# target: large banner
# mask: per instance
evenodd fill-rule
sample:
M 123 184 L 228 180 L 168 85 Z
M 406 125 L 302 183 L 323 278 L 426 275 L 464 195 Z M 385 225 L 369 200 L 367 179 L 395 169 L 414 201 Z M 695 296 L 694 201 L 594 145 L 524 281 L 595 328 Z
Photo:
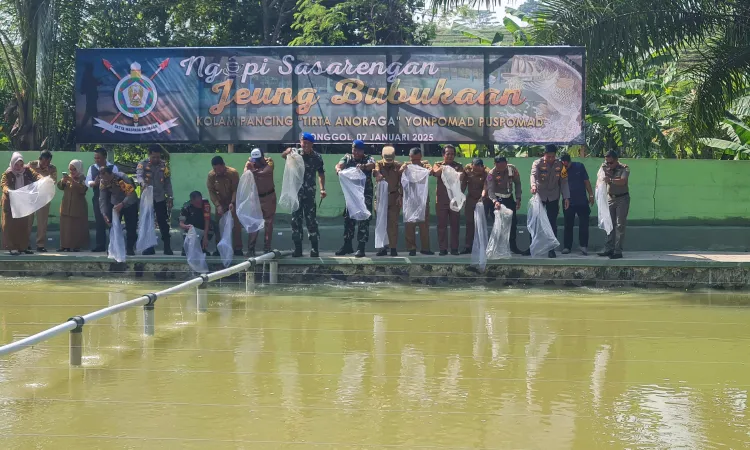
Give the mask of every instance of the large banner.
M 584 48 L 574 47 L 245 47 L 221 48 L 81 49 L 76 54 L 76 130 L 78 143 L 177 143 L 296 142 L 302 132 L 312 132 L 320 142 L 351 142 L 354 138 L 374 143 L 433 142 L 523 144 L 584 144 Z

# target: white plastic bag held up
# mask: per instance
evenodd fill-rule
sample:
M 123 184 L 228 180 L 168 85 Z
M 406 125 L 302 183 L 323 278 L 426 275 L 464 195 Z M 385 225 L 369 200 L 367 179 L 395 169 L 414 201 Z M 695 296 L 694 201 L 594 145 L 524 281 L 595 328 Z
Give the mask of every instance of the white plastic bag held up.
M 155 226 L 155 212 L 153 202 L 153 186 L 147 186 L 141 193 L 138 227 L 138 237 L 135 248 L 136 252 L 140 253 L 157 245 L 157 238 Z
M 441 178 L 447 190 L 448 196 L 450 200 L 450 209 L 456 212 L 459 212 L 463 206 L 466 200 L 466 196 L 461 190 L 460 174 L 450 166 L 444 165 L 442 168 Z
M 305 168 L 302 156 L 294 149 L 289 155 L 287 155 L 283 177 L 282 188 L 278 203 L 282 207 L 292 212 L 296 211 L 299 207 L 299 202 L 298 193 L 302 186 Z
M 595 193 L 596 201 L 598 212 L 598 227 L 604 230 L 608 235 L 613 231 L 613 225 L 609 208 L 608 199 L 608 188 L 604 181 L 605 176 L 603 168 L 600 167 L 597 176 L 597 181 Z
M 354 220 L 367 220 L 371 215 L 366 206 L 364 195 L 366 179 L 366 176 L 363 171 L 355 167 L 350 167 L 339 172 L 339 179 L 342 190 L 344 194 L 346 208 L 350 218 Z
M 389 194 L 389 187 L 387 181 L 383 180 L 378 182 L 377 195 L 376 227 L 375 232 L 375 248 L 380 249 L 389 245 L 389 241 L 387 231 L 387 221 Z
M 31 215 L 51 202 L 55 194 L 55 184 L 53 180 L 47 176 L 35 182 L 16 190 L 10 190 L 9 194 L 12 218 L 22 218 Z
M 408 164 L 401 178 L 403 190 L 403 217 L 405 223 L 416 222 L 424 222 L 425 216 L 428 193 L 428 182 L 429 170 L 423 167 L 417 166 L 413 164 Z
M 480 201 L 476 204 L 474 213 L 475 225 L 475 233 L 471 256 L 473 265 L 477 266 L 481 271 L 485 270 L 487 258 L 487 245 L 488 239 L 486 217 L 483 202 Z
M 184 250 L 187 257 L 187 261 L 192 270 L 200 274 L 204 274 L 208 272 L 208 267 L 206 261 L 205 255 L 202 249 L 201 241 L 193 227 L 191 227 L 186 235 L 183 245 Z
M 237 192 L 237 213 L 239 221 L 245 229 L 247 233 L 254 233 L 264 228 L 264 221 L 257 189 L 253 173 L 250 170 L 243 173 L 240 179 Z
M 221 240 L 217 245 L 217 249 L 219 252 L 224 266 L 227 267 L 231 265 L 233 258 L 233 238 L 232 234 L 234 222 L 231 211 L 226 211 L 221 218 L 219 223 L 219 227 L 221 231 Z
M 110 232 L 110 240 L 108 250 L 108 258 L 114 260 L 119 263 L 125 262 L 126 256 L 125 240 L 123 230 L 123 226 L 120 219 L 120 214 L 113 210 L 112 213 L 112 218 Z
M 560 245 L 554 234 L 544 206 L 538 194 L 534 194 L 530 200 L 527 215 L 527 225 L 532 241 L 530 248 L 531 255 L 534 257 L 541 257 L 543 256 Z
M 507 259 L 511 257 L 509 245 L 510 231 L 512 223 L 513 212 L 508 208 L 501 204 L 501 209 L 494 211 L 495 220 L 487 248 L 487 259 Z

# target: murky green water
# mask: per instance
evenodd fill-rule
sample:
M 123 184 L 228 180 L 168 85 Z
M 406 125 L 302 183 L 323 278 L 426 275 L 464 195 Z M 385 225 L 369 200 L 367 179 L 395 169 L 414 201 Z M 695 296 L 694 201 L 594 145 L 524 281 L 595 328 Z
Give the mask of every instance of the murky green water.
M 285 288 L 248 295 L 229 288 L 211 289 L 207 314 L 197 314 L 193 296 L 172 297 L 157 305 L 156 337 L 142 338 L 142 310 L 134 310 L 85 326 L 85 368 L 68 369 L 67 335 L 0 361 L 0 449 L 75 448 L 124 449 L 409 448 L 597 449 L 648 448 L 750 448 L 750 421 L 747 398 L 750 387 L 750 310 L 747 295 L 592 291 L 456 290 L 361 285 L 344 287 Z M 54 282 L 0 280 L 0 335 L 3 343 L 28 335 L 67 318 L 159 289 L 156 285 L 96 284 L 89 280 Z

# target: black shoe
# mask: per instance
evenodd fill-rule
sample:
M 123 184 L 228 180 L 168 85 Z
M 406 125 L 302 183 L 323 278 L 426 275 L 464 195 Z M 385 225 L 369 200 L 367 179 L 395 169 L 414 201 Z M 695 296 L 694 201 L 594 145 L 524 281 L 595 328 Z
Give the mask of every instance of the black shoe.
M 614 253 L 609 256 L 609 259 L 622 259 L 623 257 L 624 256 L 620 253 Z
M 603 257 L 609 257 L 613 255 L 613 251 L 606 250 L 598 253 L 597 254 L 598 256 Z
M 468 247 L 467 247 L 460 253 L 463 254 L 471 254 L 472 252 L 472 248 Z
M 23 253 L 29 255 L 34 254 L 34 252 L 29 248 L 27 248 L 27 249 L 23 251 Z
M 171 248 L 171 244 L 170 243 L 165 241 L 164 243 L 164 247 L 163 254 L 169 256 L 173 255 L 173 252 Z
M 107 250 L 103 247 L 96 247 L 91 250 L 92 253 L 99 253 L 104 252 Z
M 214 257 L 219 257 L 220 255 L 220 251 L 219 253 L 218 249 L 212 253 L 213 258 Z
M 548 253 L 548 257 L 551 258 L 556 258 L 556 254 L 555 250 L 550 250 Z
M 358 244 L 358 248 L 354 256 L 358 258 L 364 257 L 365 255 L 365 249 L 366 243 L 359 242 L 361 243 Z
M 387 256 L 388 252 L 388 247 L 383 247 L 383 248 L 379 250 L 376 254 L 376 256 Z
M 292 256 L 295 257 L 301 257 L 302 255 L 302 246 L 301 242 L 294 242 L 294 250 Z
M 135 256 L 135 252 L 134 249 L 130 248 L 131 249 L 127 249 L 126 254 L 128 256 Z
M 416 254 L 416 250 L 410 250 L 409 252 L 409 256 L 416 256 L 417 252 Z
M 312 237 L 310 238 L 311 246 L 310 257 L 319 257 L 319 249 L 318 238 L 316 237 Z
M 426 255 L 430 256 L 435 254 L 436 253 L 430 250 L 422 250 L 420 253 L 424 255 Z
M 530 249 L 526 249 L 528 250 L 522 252 L 521 255 L 526 256 L 531 256 L 531 254 Z
M 242 249 L 235 249 L 233 253 L 234 256 L 244 257 L 244 253 L 243 253 Z
M 390 256 L 393 257 L 397 257 L 398 255 L 397 249 L 395 248 L 391 248 L 390 251 Z
M 186 255 L 186 254 L 185 250 L 182 250 L 181 252 L 181 256 L 185 257 Z
M 336 252 L 335 253 L 336 256 L 342 256 L 354 253 L 354 249 L 353 249 L 351 241 L 345 241 L 342 247 Z
M 451 255 L 455 256 L 459 256 L 460 254 L 459 250 L 457 249 L 452 249 L 451 251 Z
M 142 255 L 146 256 L 155 255 L 155 248 L 153 247 L 151 247 L 142 252 Z
M 254 248 L 252 249 L 248 249 L 247 255 L 245 255 L 249 258 L 252 258 L 256 256 L 255 250 Z
M 439 255 L 440 256 L 446 256 L 448 253 L 448 251 L 446 250 L 440 250 Z
M 48 250 L 44 247 L 37 247 L 36 251 L 39 253 L 46 253 L 47 251 Z

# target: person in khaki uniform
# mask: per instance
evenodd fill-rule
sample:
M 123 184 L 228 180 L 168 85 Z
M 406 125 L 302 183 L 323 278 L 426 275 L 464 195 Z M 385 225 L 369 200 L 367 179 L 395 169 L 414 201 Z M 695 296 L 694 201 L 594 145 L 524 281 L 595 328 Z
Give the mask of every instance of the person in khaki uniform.
M 517 242 L 517 211 L 520 209 L 522 197 L 522 189 L 519 172 L 515 166 L 507 163 L 507 158 L 500 156 L 494 158 L 495 166 L 487 175 L 486 190 L 486 195 L 493 203 L 495 209 L 499 209 L 501 204 L 513 212 L 510 233 L 509 244 L 511 252 L 515 254 L 524 254 L 518 249 Z
M 36 216 L 37 227 L 36 242 L 37 252 L 46 252 L 47 232 L 49 214 L 51 203 L 46 205 L 35 213 L 30 216 L 29 221 L 29 228 L 31 231 Z M 40 153 L 39 159 L 29 163 L 29 167 L 34 171 L 43 177 L 47 176 L 51 177 L 53 181 L 57 182 L 57 170 L 55 166 L 51 164 L 52 152 L 45 150 Z
M 450 224 L 450 247 L 452 255 L 459 255 L 459 217 L 460 213 L 450 209 L 450 201 L 446 187 L 442 179 L 442 170 L 444 166 L 449 166 L 456 170 L 459 174 L 463 172 L 463 166 L 459 163 L 455 162 L 455 148 L 451 145 L 446 145 L 443 149 L 443 156 L 444 160 L 435 164 L 432 169 L 431 175 L 437 177 L 436 204 L 436 212 L 438 223 L 437 231 L 440 251 L 440 255 L 444 256 L 448 254 L 448 227 Z
M 604 181 L 608 186 L 608 201 L 610 213 L 613 225 L 613 230 L 608 234 L 605 245 L 605 250 L 597 255 L 601 256 L 606 256 L 612 259 L 619 259 L 623 257 L 622 252 L 630 201 L 628 182 L 630 170 L 628 166 L 620 163 L 618 155 L 615 151 L 610 151 L 606 154 L 604 164 L 602 165 L 605 175 Z
M 40 180 L 42 176 L 24 164 L 23 156 L 18 152 L 12 154 L 9 166 L 0 179 L 0 186 L 2 190 L 2 246 L 16 257 L 22 253 L 34 254 L 28 246 L 31 228 L 28 224 L 30 217 L 14 218 L 12 214 L 9 191 L 19 189 Z
M 465 248 L 462 254 L 471 254 L 475 232 L 475 225 L 474 216 L 476 204 L 480 202 L 485 195 L 485 184 L 487 176 L 487 170 L 482 160 L 478 158 L 474 158 L 471 164 L 466 165 L 461 176 L 461 190 L 467 192 L 466 196 L 465 215 L 466 224 L 465 237 Z
M 236 211 L 236 197 L 239 180 L 239 173 L 233 168 L 226 166 L 221 156 L 214 156 L 211 161 L 213 169 L 209 172 L 207 179 L 207 187 L 210 198 L 216 209 L 219 220 L 226 212 L 230 211 L 234 220 L 232 237 L 234 252 L 234 256 L 243 256 L 242 245 L 242 226 L 239 221 Z M 220 235 L 221 231 L 218 226 L 216 235 Z
M 57 251 L 66 252 L 77 252 L 84 248 L 88 248 L 89 242 L 88 210 L 86 198 L 87 187 L 85 183 L 85 175 L 81 160 L 72 160 L 69 165 L 68 172 L 57 184 L 58 189 L 63 190 L 63 196 L 60 207 L 60 247 Z
M 416 227 L 419 226 L 420 233 L 421 247 L 420 253 L 426 255 L 435 255 L 430 249 L 429 224 L 429 196 L 428 194 L 425 212 L 425 220 L 419 223 L 413 222 L 407 222 L 405 225 L 405 236 L 406 246 L 409 251 L 409 256 L 416 256 Z M 402 176 L 409 164 L 416 164 L 432 171 L 432 167 L 427 160 L 422 160 L 422 153 L 420 147 L 412 147 L 409 153 L 410 161 L 401 164 L 400 171 Z
M 273 226 L 276 209 L 277 200 L 273 176 L 274 168 L 274 164 L 272 158 L 265 158 L 263 153 L 258 147 L 252 150 L 244 171 L 252 171 L 257 188 L 262 213 L 264 220 L 264 243 L 263 252 L 267 253 L 271 251 L 271 246 L 273 231 Z M 255 257 L 255 246 L 259 232 L 256 232 L 249 235 L 248 242 L 248 257 Z
M 387 230 L 389 245 L 384 247 L 377 252 L 375 256 L 386 256 L 390 247 L 390 256 L 398 256 L 397 250 L 398 236 L 398 223 L 402 201 L 403 189 L 401 185 L 401 163 L 395 161 L 395 148 L 392 146 L 384 146 L 382 150 L 382 159 L 376 162 L 376 166 L 373 172 L 377 182 L 384 181 L 388 182 L 388 187 L 389 193 L 388 197 Z
M 557 145 L 546 145 L 544 156 L 533 163 L 531 173 L 530 182 L 532 195 L 539 194 L 541 200 L 545 207 L 552 230 L 555 236 L 557 236 L 557 216 L 559 215 L 560 199 L 561 193 L 564 200 L 564 208 L 568 209 L 570 196 L 566 173 L 562 162 L 556 158 L 557 149 Z M 554 248 L 547 253 L 550 258 L 557 258 Z M 530 250 L 523 254 L 530 255 Z

